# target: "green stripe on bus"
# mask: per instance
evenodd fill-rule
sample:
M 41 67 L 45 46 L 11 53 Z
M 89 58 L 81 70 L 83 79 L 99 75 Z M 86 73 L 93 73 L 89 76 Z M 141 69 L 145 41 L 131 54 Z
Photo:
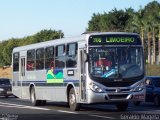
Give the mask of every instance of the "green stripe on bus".
M 63 79 L 47 79 L 47 83 L 63 83 Z

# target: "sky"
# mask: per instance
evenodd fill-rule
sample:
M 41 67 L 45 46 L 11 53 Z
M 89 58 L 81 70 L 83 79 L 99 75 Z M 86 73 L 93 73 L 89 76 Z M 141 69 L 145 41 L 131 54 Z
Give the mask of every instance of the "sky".
M 23 38 L 23 37 L 35 34 L 40 31 L 44 29 L 60 30 L 64 33 L 65 37 L 69 37 L 79 35 L 83 33 L 87 29 L 89 20 L 91 20 L 93 13 L 101 13 L 108 12 L 115 8 L 119 9 L 123 9 L 131 7 L 137 11 L 141 6 L 142 8 L 145 6 L 150 2 L 153 0 L 0 0 L 0 41 L 3 40 L 7 40 L 11 38 Z M 160 4 L 160 0 L 155 0 L 158 1 Z

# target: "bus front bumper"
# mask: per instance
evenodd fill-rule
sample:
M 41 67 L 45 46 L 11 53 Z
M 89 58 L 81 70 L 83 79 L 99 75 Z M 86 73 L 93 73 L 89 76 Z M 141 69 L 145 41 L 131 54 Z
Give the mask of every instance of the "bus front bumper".
M 123 102 L 127 101 L 125 102 L 130 101 L 144 101 L 145 99 L 145 90 L 143 90 L 139 92 L 134 92 L 122 93 L 124 92 L 116 93 L 96 93 L 91 90 L 88 90 L 88 103 L 99 103 L 114 102 L 121 102 L 125 101 Z

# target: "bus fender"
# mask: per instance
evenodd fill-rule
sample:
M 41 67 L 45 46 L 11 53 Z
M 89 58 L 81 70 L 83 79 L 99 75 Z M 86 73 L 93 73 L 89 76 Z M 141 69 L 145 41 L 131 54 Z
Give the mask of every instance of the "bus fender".
M 35 83 L 34 85 L 34 83 L 30 83 L 29 86 L 29 95 L 31 92 L 31 88 L 34 87 L 36 91 Z
M 69 90 L 72 88 L 74 88 L 76 95 L 77 99 L 78 97 L 78 93 L 74 84 L 69 82 L 66 87 L 66 91 L 67 101 L 68 101 L 69 94 Z M 77 100 L 79 100 L 78 98 Z

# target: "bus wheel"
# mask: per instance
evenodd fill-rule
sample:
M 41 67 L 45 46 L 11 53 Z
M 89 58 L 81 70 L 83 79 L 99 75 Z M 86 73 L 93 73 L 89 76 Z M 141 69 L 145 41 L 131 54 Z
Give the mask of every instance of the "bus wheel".
M 120 111 L 126 111 L 128 107 L 128 102 L 119 102 L 121 103 L 117 103 L 116 106 L 119 112 Z
M 80 109 L 80 105 L 81 104 L 77 103 L 76 96 L 74 89 L 75 88 L 71 88 L 69 92 L 69 106 L 72 111 L 76 111 Z
M 46 104 L 46 100 L 40 100 L 40 104 L 41 106 L 45 106 Z
M 33 106 L 37 106 L 40 105 L 40 101 L 38 100 L 36 100 L 35 90 L 34 87 L 31 88 L 30 99 Z

